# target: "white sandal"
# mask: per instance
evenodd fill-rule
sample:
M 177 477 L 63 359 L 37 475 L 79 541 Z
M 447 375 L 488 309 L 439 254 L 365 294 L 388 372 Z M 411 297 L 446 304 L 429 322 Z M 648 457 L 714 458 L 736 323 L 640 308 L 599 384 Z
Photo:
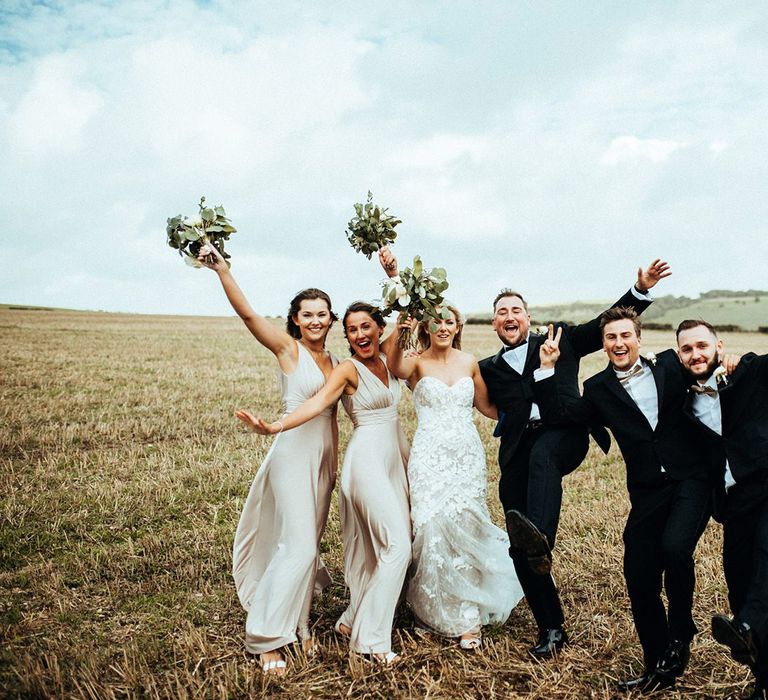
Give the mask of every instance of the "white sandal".
M 461 637 L 459 643 L 461 649 L 466 650 L 474 650 L 480 648 L 482 644 L 482 638 L 481 629 L 470 630 Z
M 259 665 L 263 673 L 267 674 L 282 675 L 281 671 L 287 668 L 287 663 L 285 659 L 275 659 L 264 661 L 259 657 Z

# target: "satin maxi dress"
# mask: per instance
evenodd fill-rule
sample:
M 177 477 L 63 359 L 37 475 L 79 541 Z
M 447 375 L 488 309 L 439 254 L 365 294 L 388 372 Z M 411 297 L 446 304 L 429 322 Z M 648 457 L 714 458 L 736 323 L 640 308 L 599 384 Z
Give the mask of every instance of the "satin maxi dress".
M 245 648 L 252 654 L 268 652 L 300 639 L 310 638 L 309 615 L 313 593 L 331 582 L 319 556 L 319 543 L 325 527 L 336 475 L 337 447 L 333 422 L 333 409 L 329 408 L 303 425 L 278 434 L 253 481 L 238 524 L 233 547 L 233 575 L 239 599 L 247 614 L 245 628 Z M 280 373 L 285 415 L 318 392 L 325 385 L 325 377 L 308 350 L 298 342 L 298 362 L 292 374 Z
M 355 425 L 344 459 L 340 483 L 340 509 L 345 556 L 345 578 L 351 602 L 338 621 L 351 629 L 350 650 L 360 653 L 386 653 L 391 651 L 391 635 L 395 608 L 400 597 L 411 556 L 411 533 L 407 476 L 408 444 L 398 420 L 397 409 L 401 393 L 400 382 L 389 372 L 387 387 L 360 362 L 350 358 L 357 370 L 359 379 L 357 392 L 342 397 L 342 404 Z

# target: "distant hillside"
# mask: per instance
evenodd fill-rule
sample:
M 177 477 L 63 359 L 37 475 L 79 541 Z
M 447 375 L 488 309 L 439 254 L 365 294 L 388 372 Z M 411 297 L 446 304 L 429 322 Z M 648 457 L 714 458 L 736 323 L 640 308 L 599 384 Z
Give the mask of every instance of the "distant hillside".
M 768 291 L 758 290 L 737 291 L 721 290 L 714 290 L 700 294 L 696 299 L 684 296 L 678 297 L 670 295 L 657 297 L 653 304 L 643 315 L 644 322 L 648 325 L 676 326 L 681 320 L 688 318 L 703 318 L 717 326 L 729 326 L 752 331 L 768 329 Z M 598 315 L 613 300 L 598 300 L 565 304 L 540 305 L 532 306 L 530 310 L 534 321 L 538 323 L 546 323 L 550 321 L 566 321 L 572 323 L 580 323 Z M 469 320 L 470 323 L 487 323 L 490 319 L 489 315 L 474 314 Z

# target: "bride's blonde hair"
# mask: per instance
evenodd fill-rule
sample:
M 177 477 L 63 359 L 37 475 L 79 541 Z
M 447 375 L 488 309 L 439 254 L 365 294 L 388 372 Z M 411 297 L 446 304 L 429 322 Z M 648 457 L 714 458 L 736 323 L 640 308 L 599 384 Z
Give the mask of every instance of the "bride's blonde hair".
M 456 349 L 461 349 L 461 338 L 464 322 L 460 312 L 453 304 L 445 303 L 437 309 L 443 309 L 447 308 L 454 316 L 456 320 L 458 328 L 457 332 L 453 338 L 452 347 Z M 417 335 L 420 347 L 422 351 L 426 350 L 430 347 L 431 343 L 428 327 L 431 319 L 426 319 L 419 323 Z

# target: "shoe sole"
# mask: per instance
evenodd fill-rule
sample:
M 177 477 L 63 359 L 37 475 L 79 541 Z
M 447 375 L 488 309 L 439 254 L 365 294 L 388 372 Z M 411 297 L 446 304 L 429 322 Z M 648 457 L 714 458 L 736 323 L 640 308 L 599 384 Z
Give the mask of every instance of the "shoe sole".
M 734 626 L 732 622 L 722 617 L 713 617 L 712 622 L 712 636 L 718 642 L 730 648 L 732 658 L 738 662 L 751 667 L 754 667 L 757 657 L 757 652 L 756 648 L 745 640 Z
M 529 559 L 529 565 L 534 572 L 541 575 L 549 574 L 551 570 L 551 551 L 545 535 L 521 514 L 513 510 L 505 512 L 505 520 L 507 532 L 510 542 L 511 548 L 523 551 Z

